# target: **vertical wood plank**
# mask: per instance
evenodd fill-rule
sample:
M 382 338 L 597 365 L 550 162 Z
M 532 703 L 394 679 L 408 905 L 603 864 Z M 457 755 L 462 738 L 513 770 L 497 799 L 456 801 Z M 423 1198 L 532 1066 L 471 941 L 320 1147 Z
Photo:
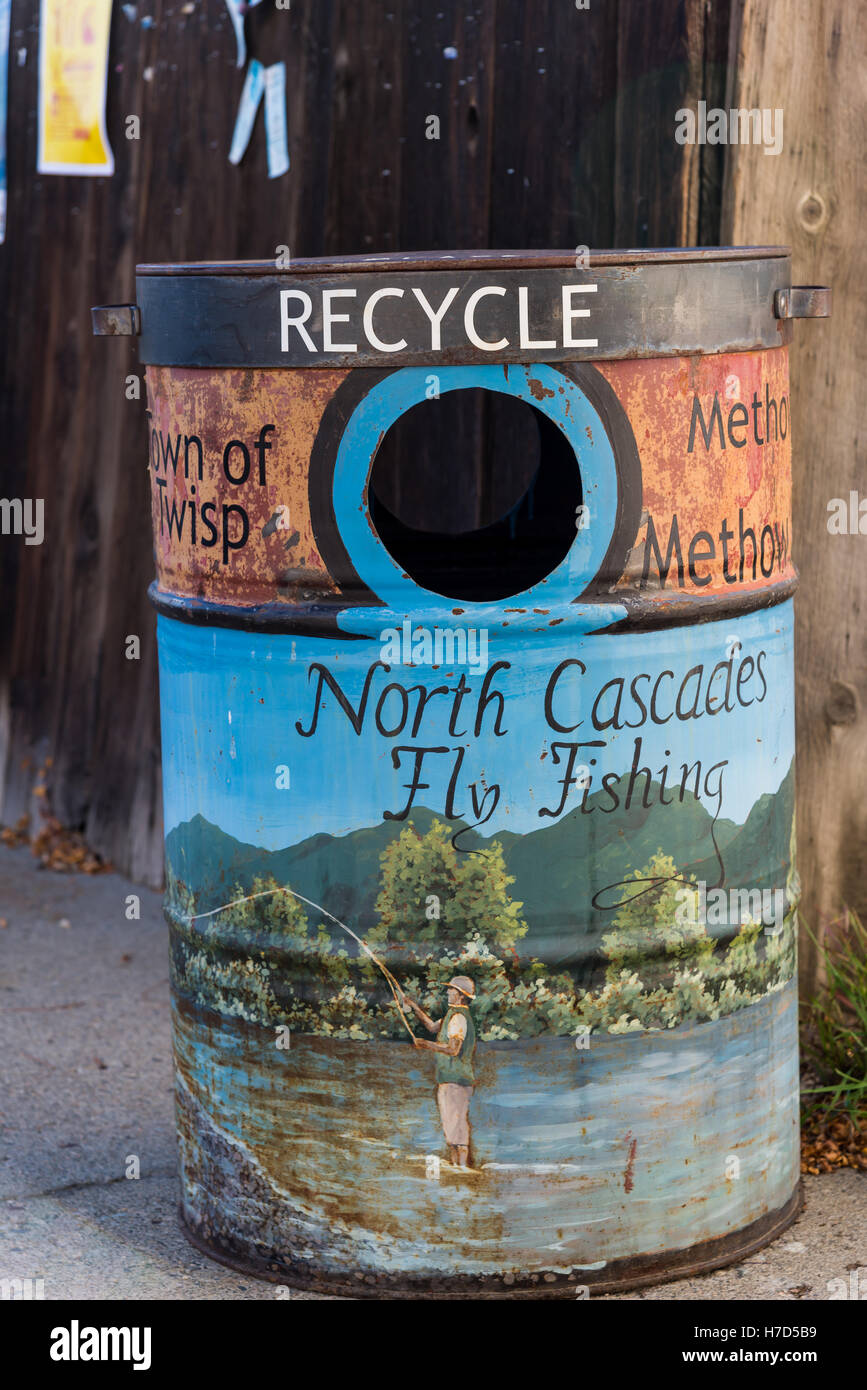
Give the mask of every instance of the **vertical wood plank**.
M 862 231 L 867 215 L 862 136 L 867 118 L 867 18 L 863 9 L 841 0 L 793 0 L 785 24 L 775 23 L 759 0 L 746 0 L 732 38 L 736 67 L 730 102 L 737 107 L 783 109 L 784 151 L 774 158 L 753 145 L 728 147 L 722 232 L 734 242 L 776 242 L 792 244 L 794 284 L 832 284 L 834 294 L 832 319 L 796 325 L 791 357 L 794 471 L 794 557 L 802 578 L 796 608 L 796 660 L 798 732 L 798 836 L 805 921 L 820 928 L 847 906 L 867 915 L 867 710 L 867 647 L 860 624 L 867 607 L 867 568 L 864 536 L 828 534 L 829 500 L 864 492 L 863 422 L 859 421 L 865 372 L 863 324 L 867 305 L 867 252 Z M 814 980 L 815 961 L 808 950 L 807 985 Z
M 739 0 L 706 0 L 704 22 L 701 96 L 709 108 L 722 107 L 725 103 L 729 74 L 728 62 L 729 40 L 733 9 Z M 714 245 L 720 242 L 721 213 L 725 164 L 725 146 L 705 145 L 699 148 L 699 179 L 696 241 L 697 245 Z
M 401 249 L 429 249 L 482 248 L 489 245 L 491 152 L 494 132 L 494 65 L 492 60 L 496 3 L 432 6 L 424 0 L 407 0 L 402 55 L 403 81 L 400 144 L 402 170 L 399 232 Z M 428 138 L 430 116 L 439 120 L 439 139 Z
M 703 93 L 706 11 L 704 0 L 685 0 L 679 5 L 648 5 L 645 0 L 620 0 L 618 7 L 618 81 L 616 123 L 616 164 L 614 181 L 615 245 L 637 247 L 697 244 L 699 226 L 700 146 L 678 145 L 675 136 L 677 110 L 694 106 Z
M 615 246 L 612 179 L 617 81 L 617 6 L 604 3 L 579 12 L 571 2 L 548 7 L 501 2 L 498 6 L 492 60 L 495 65 L 491 189 L 490 245 L 498 247 Z
M 332 38 L 334 69 L 331 117 L 331 141 L 328 160 L 329 172 L 324 251 L 338 253 L 398 250 L 401 189 L 401 157 L 403 64 L 403 6 L 387 0 L 374 10 L 350 3 L 337 4 Z

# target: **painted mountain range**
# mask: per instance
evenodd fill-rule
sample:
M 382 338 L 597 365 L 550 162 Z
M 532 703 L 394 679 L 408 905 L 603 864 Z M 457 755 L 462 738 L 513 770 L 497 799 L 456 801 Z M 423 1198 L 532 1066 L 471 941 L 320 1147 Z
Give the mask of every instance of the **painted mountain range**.
M 621 892 L 615 886 L 661 851 L 673 858 L 683 876 L 705 881 L 709 887 L 785 889 L 794 803 L 794 773 L 791 767 L 776 793 L 759 796 L 742 827 L 722 818 L 714 823 L 704 805 L 692 796 L 666 807 L 651 793 L 649 810 L 635 802 L 628 812 L 590 814 L 577 808 L 552 824 L 523 836 L 504 829 L 487 838 L 466 829 L 457 840 L 462 851 L 484 850 L 494 839 L 501 844 L 508 871 L 516 879 L 509 892 L 521 903 L 529 929 L 523 949 L 550 962 L 580 958 L 610 926 L 614 912 L 593 907 L 592 898 L 608 887 L 601 901 L 615 904 Z M 271 875 L 364 933 L 377 921 L 374 905 L 379 888 L 380 854 L 407 822 L 384 822 L 339 836 L 320 833 L 276 852 L 240 842 L 199 815 L 171 830 L 166 840 L 166 858 L 176 877 L 194 892 L 199 912 L 210 910 L 229 900 L 238 886 L 246 893 L 256 876 Z M 423 835 L 437 816 L 423 806 L 414 809 L 409 820 Z M 564 953 L 564 940 L 575 944 Z M 456 835 L 463 822 L 455 822 Z

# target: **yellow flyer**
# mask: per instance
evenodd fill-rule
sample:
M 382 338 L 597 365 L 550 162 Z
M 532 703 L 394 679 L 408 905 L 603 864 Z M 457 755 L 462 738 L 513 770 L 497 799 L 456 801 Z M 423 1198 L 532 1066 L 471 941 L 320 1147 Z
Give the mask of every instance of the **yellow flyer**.
M 55 174 L 110 175 L 114 173 L 114 162 L 105 127 L 105 105 L 111 9 L 111 0 L 41 0 L 40 23 L 40 56 L 38 173 Z

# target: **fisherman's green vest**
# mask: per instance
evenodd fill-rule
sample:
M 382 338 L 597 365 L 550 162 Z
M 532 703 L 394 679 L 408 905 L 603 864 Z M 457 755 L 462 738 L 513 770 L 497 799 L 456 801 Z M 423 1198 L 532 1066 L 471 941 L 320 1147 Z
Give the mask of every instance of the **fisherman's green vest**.
M 465 1018 L 467 1025 L 467 1032 L 457 1055 L 453 1057 L 436 1053 L 436 1079 L 438 1084 L 455 1084 L 467 1086 L 474 1086 L 474 1076 L 472 1063 L 476 1042 L 475 1026 L 468 1008 L 459 1006 L 449 1008 L 444 1016 L 437 1037 L 439 1043 L 448 1043 L 448 1026 L 451 1019 L 456 1013 Z

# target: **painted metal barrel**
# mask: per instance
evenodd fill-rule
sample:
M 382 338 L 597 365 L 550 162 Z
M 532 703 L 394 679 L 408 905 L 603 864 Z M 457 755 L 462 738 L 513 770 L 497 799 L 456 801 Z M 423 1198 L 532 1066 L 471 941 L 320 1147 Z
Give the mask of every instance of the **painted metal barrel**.
M 794 289 L 784 247 L 571 254 L 510 252 L 138 267 L 137 305 L 94 311 L 98 332 L 138 332 L 146 368 L 160 674 L 166 855 L 183 1221 L 194 1242 L 222 1261 L 286 1284 L 375 1297 L 579 1297 L 714 1267 L 757 1248 L 791 1222 L 798 1205 L 798 1105 L 791 492 L 790 319 L 827 312 L 827 291 Z

